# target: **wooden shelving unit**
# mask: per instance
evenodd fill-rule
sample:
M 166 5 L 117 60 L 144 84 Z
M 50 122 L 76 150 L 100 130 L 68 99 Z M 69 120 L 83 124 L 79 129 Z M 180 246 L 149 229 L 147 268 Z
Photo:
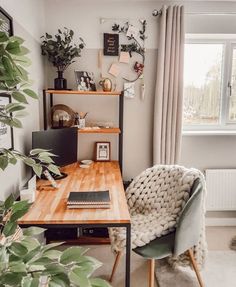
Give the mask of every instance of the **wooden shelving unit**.
M 43 91 L 43 105 L 44 127 L 45 131 L 48 127 L 48 118 L 49 114 L 47 97 L 49 96 L 49 102 L 50 108 L 53 107 L 53 100 L 54 96 L 58 95 L 62 95 L 69 96 L 67 95 L 82 96 L 103 96 L 107 97 L 110 96 L 114 96 L 118 98 L 119 102 L 119 127 L 108 128 L 92 129 L 78 129 L 78 133 L 81 134 L 114 134 L 119 136 L 119 163 L 121 171 L 122 171 L 123 159 L 123 119 L 124 99 L 123 92 L 117 91 L 110 92 L 98 91 L 90 91 L 68 90 L 58 90 L 48 89 Z
M 90 95 L 97 96 L 120 96 L 121 92 L 119 91 L 110 92 L 98 91 L 88 91 L 70 90 L 52 90 L 48 89 L 50 90 L 46 90 L 46 93 L 51 94 L 57 95 L 55 94 L 62 95 L 60 94 L 67 95 L 82 95 L 86 96 Z
M 106 128 L 92 129 L 88 129 L 84 128 L 86 129 L 78 129 L 78 132 L 81 134 L 120 134 L 121 132 L 120 128 Z

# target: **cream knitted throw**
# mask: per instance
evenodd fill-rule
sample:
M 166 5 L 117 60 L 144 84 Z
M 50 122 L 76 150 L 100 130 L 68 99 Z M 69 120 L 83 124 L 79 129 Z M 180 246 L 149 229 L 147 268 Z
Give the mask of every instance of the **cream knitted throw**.
M 202 227 L 198 245 L 194 247 L 194 252 L 197 263 L 201 267 L 204 262 L 206 252 L 205 229 L 205 211 L 204 207 L 206 191 L 204 177 L 201 172 L 195 169 L 188 169 L 181 166 L 173 165 L 158 165 L 147 169 L 134 179 L 126 191 L 126 196 L 131 216 L 131 237 L 132 249 L 145 245 L 156 238 L 167 234 L 175 230 L 180 214 L 189 197 L 189 193 L 195 179 L 200 178 L 204 187 L 204 193 L 202 205 L 202 218 L 200 218 Z M 126 242 L 126 233 L 124 228 L 110 228 L 109 232 L 113 251 L 115 252 L 124 250 Z M 173 258 L 172 263 L 178 263 L 182 265 L 190 264 L 185 255 L 178 258 Z

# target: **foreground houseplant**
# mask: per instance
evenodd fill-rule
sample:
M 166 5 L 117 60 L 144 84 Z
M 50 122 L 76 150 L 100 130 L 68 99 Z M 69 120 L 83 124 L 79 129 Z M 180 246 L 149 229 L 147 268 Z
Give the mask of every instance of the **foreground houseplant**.
M 75 44 L 73 40 L 74 34 L 73 30 L 67 29 L 69 28 L 64 28 L 64 32 L 58 29 L 58 33 L 53 36 L 47 33 L 42 38 L 42 43 L 41 47 L 42 51 L 42 55 L 47 56 L 48 61 L 57 69 L 58 77 L 54 81 L 54 88 L 57 90 L 63 89 L 67 89 L 67 81 L 63 78 L 63 74 L 70 64 L 74 63 L 76 58 L 81 56 L 81 52 L 85 45 L 83 39 L 79 36 L 80 44 Z
M 17 220 L 27 213 L 31 205 L 26 201 L 21 201 L 15 202 L 12 194 L 4 202 L 0 202 L 0 287 L 12 286 L 33 287 L 41 286 L 62 287 L 66 286 L 93 287 L 106 287 L 110 285 L 103 280 L 98 278 L 90 279 L 90 276 L 95 269 L 101 265 L 98 261 L 83 254 L 87 251 L 79 247 L 72 247 L 62 252 L 54 249 L 61 243 L 54 244 L 42 245 L 33 237 L 44 232 L 44 229 L 33 227 L 21 230 L 17 224 Z M 0 93 L 7 94 L 13 98 L 15 102 L 0 108 L 0 123 L 13 127 L 21 128 L 22 124 L 20 118 L 28 103 L 27 97 L 37 98 L 37 96 L 28 86 L 30 83 L 27 72 L 23 67 L 30 65 L 29 59 L 25 56 L 29 51 L 22 45 L 24 41 L 18 37 L 8 37 L 6 33 L 0 31 Z M 55 173 L 59 173 L 58 169 L 53 163 L 51 158 L 52 154 L 48 151 L 37 149 L 30 151 L 29 157 L 18 151 L 0 148 L 0 168 L 3 172 L 9 164 L 15 164 L 19 160 L 23 160 L 24 163 L 33 168 L 34 171 L 39 177 L 45 168 Z M 42 285 L 46 280 L 46 284 Z
M 27 212 L 30 206 L 29 202 L 23 201 L 15 202 L 13 196 L 9 196 L 6 201 L 0 203 L 0 287 L 7 286 L 37 287 L 38 286 L 65 287 L 69 286 L 90 287 L 109 287 L 110 285 L 102 279 L 96 278 L 89 278 L 95 270 L 102 265 L 100 262 L 93 258 L 85 255 L 87 250 L 80 247 L 74 247 L 68 248 L 63 251 L 56 250 L 54 249 L 62 243 L 55 243 L 43 245 L 36 239 L 32 236 L 42 233 L 46 230 L 36 227 L 25 228 L 22 232 L 15 233 L 19 228 L 16 221 Z
M 0 124 L 16 128 L 21 128 L 22 124 L 20 118 L 26 114 L 25 110 L 28 103 L 28 98 L 30 97 L 36 99 L 38 98 L 34 91 L 29 88 L 31 82 L 29 78 L 28 73 L 24 68 L 27 67 L 32 63 L 26 55 L 30 52 L 27 48 L 23 46 L 24 40 L 18 37 L 10 37 L 4 32 L 0 32 L 0 95 L 8 95 L 15 101 L 5 106 L 0 106 Z M 0 169 L 5 170 L 9 164 L 15 165 L 19 159 L 21 160 L 27 165 L 31 167 L 39 177 L 45 168 L 57 174 L 60 174 L 59 170 L 54 164 L 52 158 L 53 154 L 45 150 L 37 149 L 30 151 L 29 155 L 25 155 L 19 151 L 0 147 Z

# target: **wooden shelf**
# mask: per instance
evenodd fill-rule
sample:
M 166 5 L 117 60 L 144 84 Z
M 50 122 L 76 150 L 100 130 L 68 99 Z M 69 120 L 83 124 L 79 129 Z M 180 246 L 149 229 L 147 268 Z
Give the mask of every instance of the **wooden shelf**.
M 46 93 L 52 94 L 56 95 L 56 94 L 73 95 L 86 95 L 103 96 L 120 96 L 121 92 L 119 91 L 110 92 L 98 91 L 88 91 L 70 90 L 46 90 Z
M 101 128 L 99 129 L 78 129 L 78 132 L 82 134 L 120 134 L 121 132 L 120 128 Z

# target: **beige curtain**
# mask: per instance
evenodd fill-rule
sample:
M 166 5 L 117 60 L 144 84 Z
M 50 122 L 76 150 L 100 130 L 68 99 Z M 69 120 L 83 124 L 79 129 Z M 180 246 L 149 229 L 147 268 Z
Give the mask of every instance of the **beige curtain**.
M 154 123 L 153 160 L 154 164 L 174 164 L 178 163 L 180 153 L 181 141 L 182 119 L 183 89 L 183 68 L 184 46 L 184 6 L 163 6 L 162 13 L 159 17 L 158 24 L 159 26 L 158 53 L 157 74 L 155 96 L 154 113 Z

